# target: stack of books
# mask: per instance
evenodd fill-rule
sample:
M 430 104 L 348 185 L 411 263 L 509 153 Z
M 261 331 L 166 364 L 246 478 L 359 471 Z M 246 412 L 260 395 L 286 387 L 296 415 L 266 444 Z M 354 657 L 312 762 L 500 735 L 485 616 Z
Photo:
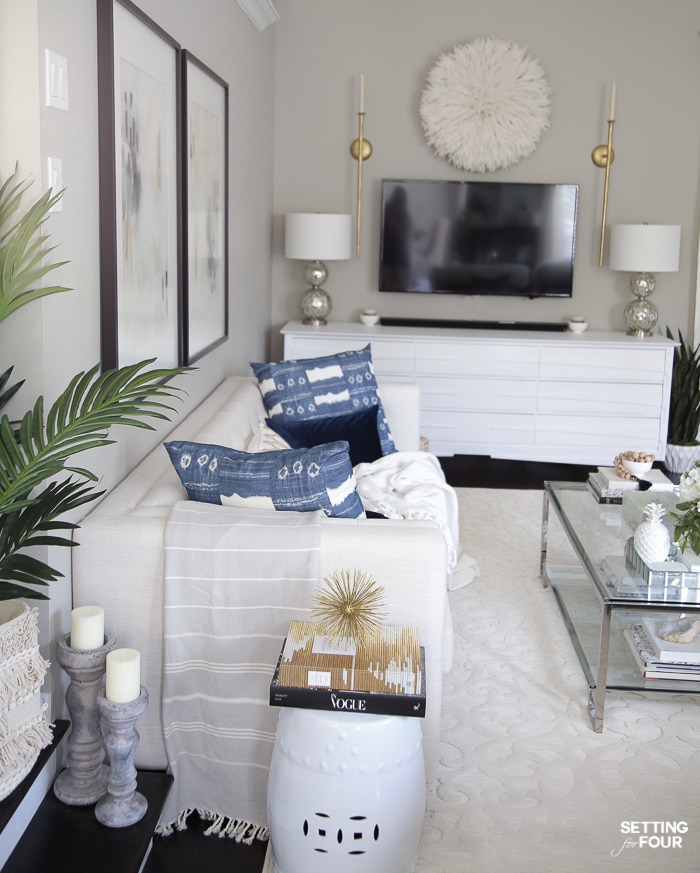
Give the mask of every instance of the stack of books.
M 625 629 L 623 633 L 645 680 L 660 679 L 671 681 L 700 681 L 700 636 L 687 643 L 673 643 L 662 639 L 659 635 L 660 627 L 668 623 L 668 619 L 658 619 L 646 618 L 640 623 L 632 625 Z
M 635 480 L 622 478 L 618 476 L 614 467 L 598 467 L 596 471 L 592 471 L 589 475 L 587 482 L 589 488 L 599 503 L 622 504 L 624 492 L 639 490 L 639 483 Z M 653 468 L 639 478 L 652 483 L 648 491 L 673 491 L 675 484 L 659 470 Z
M 420 646 L 418 628 L 384 626 L 365 646 L 346 638 L 331 643 L 313 622 L 291 622 L 270 687 L 270 705 L 392 715 L 425 716 L 425 650 Z

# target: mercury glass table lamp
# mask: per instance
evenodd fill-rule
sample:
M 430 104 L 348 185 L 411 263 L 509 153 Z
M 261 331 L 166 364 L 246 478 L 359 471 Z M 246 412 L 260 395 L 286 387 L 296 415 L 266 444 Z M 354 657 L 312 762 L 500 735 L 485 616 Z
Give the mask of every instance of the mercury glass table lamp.
M 301 300 L 304 324 L 325 325 L 332 308 L 332 301 L 327 291 L 321 287 L 328 278 L 328 268 L 324 262 L 328 260 L 346 260 L 352 257 L 352 231 L 350 214 L 306 213 L 288 213 L 285 217 L 285 257 L 292 259 L 307 260 L 304 276 L 309 285 Z
M 625 306 L 624 316 L 628 334 L 642 337 L 652 335 L 658 319 L 658 309 L 649 298 L 656 288 L 655 272 L 678 272 L 680 247 L 681 227 L 676 225 L 618 224 L 610 228 L 610 244 L 609 267 L 614 270 L 632 272 L 631 289 L 636 298 Z

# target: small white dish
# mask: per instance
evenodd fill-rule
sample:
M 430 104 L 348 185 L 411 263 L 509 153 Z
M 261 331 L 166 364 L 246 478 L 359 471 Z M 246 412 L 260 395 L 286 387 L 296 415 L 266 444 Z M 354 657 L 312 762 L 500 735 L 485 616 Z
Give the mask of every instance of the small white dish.
M 363 311 L 360 315 L 360 320 L 362 324 L 370 326 L 375 325 L 379 322 L 380 318 L 379 314 L 376 312 Z
M 652 468 L 653 462 L 637 462 L 626 458 L 622 458 L 623 465 L 633 476 L 640 476 L 646 473 Z
M 587 328 L 589 324 L 585 321 L 572 319 L 568 323 L 568 328 L 570 332 L 577 333 L 583 333 Z

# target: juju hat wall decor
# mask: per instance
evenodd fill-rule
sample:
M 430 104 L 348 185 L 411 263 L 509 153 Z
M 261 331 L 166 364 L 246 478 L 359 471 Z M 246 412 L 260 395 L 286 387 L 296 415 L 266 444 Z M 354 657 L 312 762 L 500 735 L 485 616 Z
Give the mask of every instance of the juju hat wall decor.
M 512 42 L 494 38 L 480 38 L 444 53 L 429 72 L 426 86 L 420 100 L 419 112 L 426 139 L 440 157 L 445 158 L 460 169 L 483 173 L 511 166 L 533 152 L 541 136 L 549 124 L 551 91 L 540 63 L 527 55 L 527 50 Z

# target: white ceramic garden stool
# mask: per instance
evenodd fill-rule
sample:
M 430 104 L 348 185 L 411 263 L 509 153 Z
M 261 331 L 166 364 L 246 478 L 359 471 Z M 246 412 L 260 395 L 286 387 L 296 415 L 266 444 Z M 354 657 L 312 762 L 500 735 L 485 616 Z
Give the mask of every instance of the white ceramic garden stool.
M 400 716 L 381 716 L 290 708 L 281 709 L 269 775 L 267 804 L 272 856 L 276 873 L 375 873 L 379 871 L 409 873 L 413 870 L 425 812 L 426 786 L 420 719 Z

